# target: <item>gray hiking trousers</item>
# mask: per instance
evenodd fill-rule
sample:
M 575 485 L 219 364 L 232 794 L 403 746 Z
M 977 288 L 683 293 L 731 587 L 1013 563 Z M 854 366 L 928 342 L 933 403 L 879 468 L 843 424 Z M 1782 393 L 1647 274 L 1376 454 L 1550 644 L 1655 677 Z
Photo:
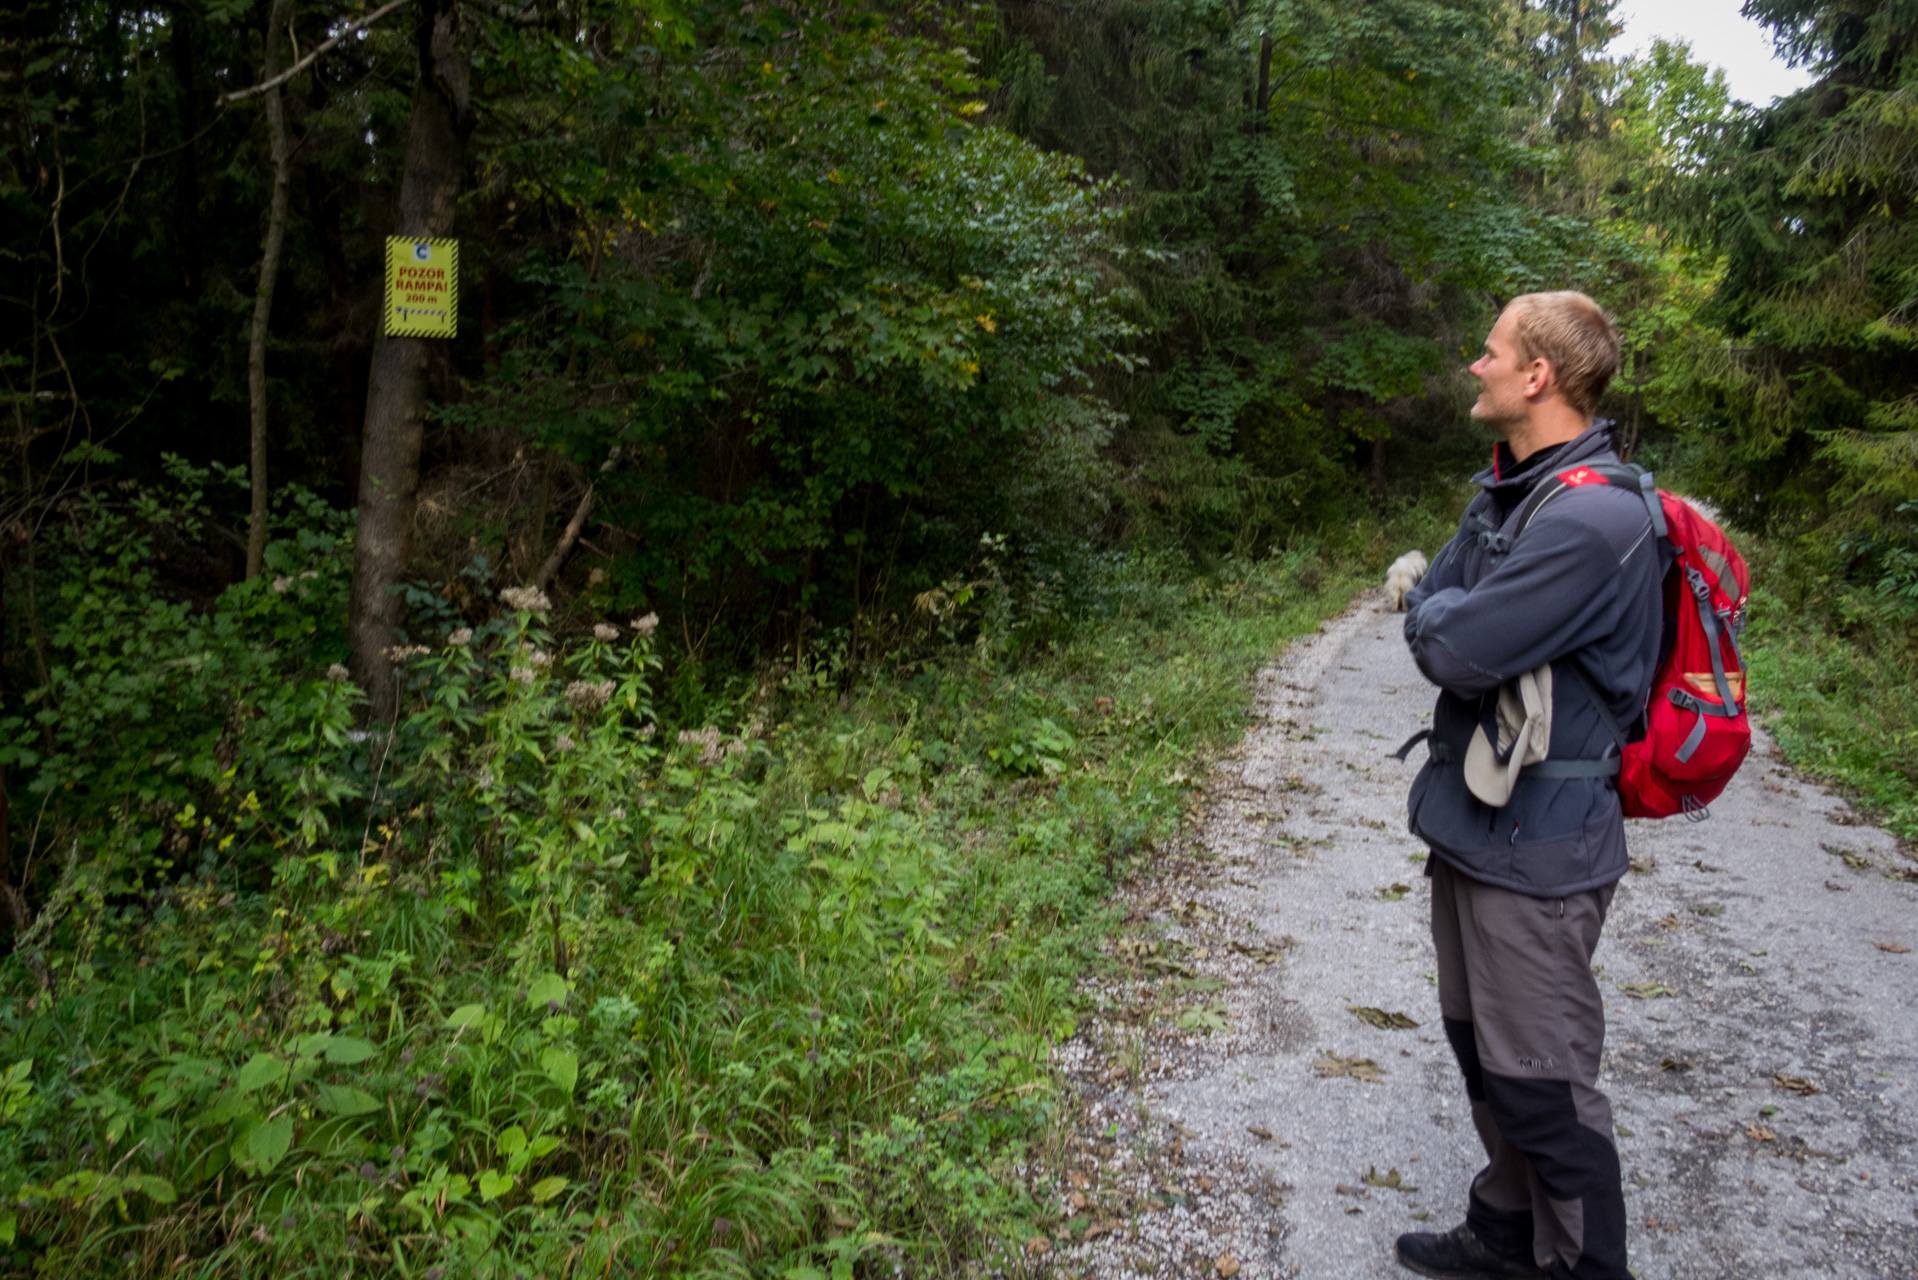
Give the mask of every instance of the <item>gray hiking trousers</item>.
M 1536 898 L 1473 880 L 1433 854 L 1432 920 L 1444 1027 L 1463 1072 L 1474 1121 L 1490 1160 L 1472 1184 L 1466 1222 L 1490 1247 L 1507 1256 L 1531 1256 L 1557 1280 L 1627 1280 L 1625 1214 L 1610 1104 L 1596 1086 L 1604 1038 L 1604 1006 L 1590 965 L 1615 885 L 1557 898 Z

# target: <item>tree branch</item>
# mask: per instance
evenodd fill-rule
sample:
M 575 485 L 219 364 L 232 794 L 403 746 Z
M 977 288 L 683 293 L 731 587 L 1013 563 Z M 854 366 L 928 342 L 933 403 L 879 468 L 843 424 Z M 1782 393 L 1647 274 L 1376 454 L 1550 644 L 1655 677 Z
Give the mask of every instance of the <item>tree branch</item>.
M 411 2 L 411 0 L 390 0 L 387 4 L 349 25 L 346 30 L 320 44 L 286 70 L 256 85 L 221 95 L 216 103 L 222 107 L 269 92 L 295 77 L 348 37 L 362 31 L 381 18 Z
M 547 589 L 578 541 L 595 502 L 595 484 L 589 481 L 586 490 L 555 548 L 540 567 L 534 583 L 542 591 Z M 619 458 L 620 448 L 616 445 L 599 470 L 602 475 L 611 471 Z

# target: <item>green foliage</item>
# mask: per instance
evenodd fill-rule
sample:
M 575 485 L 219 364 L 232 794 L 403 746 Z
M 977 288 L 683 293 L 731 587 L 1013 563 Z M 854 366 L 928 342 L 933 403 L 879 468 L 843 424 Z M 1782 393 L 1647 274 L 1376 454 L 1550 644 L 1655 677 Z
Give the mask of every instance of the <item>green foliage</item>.
M 1910 504 L 1918 495 L 1909 352 L 1918 336 L 1909 315 L 1918 268 L 1918 244 L 1910 236 L 1911 175 L 1900 159 L 1912 144 L 1914 122 L 1905 103 L 1917 45 L 1908 7 L 1793 0 L 1754 6 L 1819 72 L 1819 83 L 1737 122 L 1695 172 L 1675 206 L 1693 234 L 1724 253 L 1724 267 L 1703 318 L 1724 335 L 1721 344 L 1700 348 L 1687 363 L 1693 391 L 1676 404 L 1695 430 L 1714 439 L 1711 491 L 1748 521 L 1787 537 L 1814 526 L 1833 541 L 1850 532 L 1900 541 L 1910 535 Z
M 1111 184 L 1088 181 L 1078 164 L 971 121 L 979 108 L 967 54 L 932 40 L 821 16 L 784 35 L 771 60 L 712 64 L 709 34 L 663 68 L 650 44 L 636 39 L 591 64 L 565 60 L 553 74 L 576 112 L 577 133 L 560 142 L 510 148 L 503 157 L 521 200 L 575 228 L 583 246 L 564 258 L 532 256 L 522 278 L 545 294 L 545 305 L 506 340 L 502 368 L 481 399 L 444 415 L 475 429 L 504 429 L 585 462 L 617 452 L 629 461 L 601 483 L 603 508 L 636 542 L 615 569 L 611 598 L 636 607 L 689 590 L 729 602 L 720 640 L 761 624 L 773 606 L 846 620 L 845 602 L 932 586 L 924 567 L 956 563 L 985 530 L 1084 535 L 1087 488 L 1096 500 L 1106 419 L 1083 398 L 1093 371 L 1116 358 L 1111 345 L 1127 332 L 1099 269 L 1117 213 Z M 675 132 L 671 154 L 647 146 L 644 131 L 666 121 Z
M 1900 585 L 1908 592 L 1911 578 L 1888 575 L 1884 584 L 1858 583 L 1846 559 L 1814 539 L 1784 546 L 1762 536 L 1740 537 L 1751 559 L 1754 579 L 1751 638 L 1748 642 L 1755 706 L 1793 765 L 1838 784 L 1859 801 L 1873 819 L 1906 840 L 1918 839 L 1918 644 L 1914 644 L 1910 596 L 1896 593 Z
M 1064 611 L 990 568 L 946 597 L 941 635 L 842 699 L 804 667 L 763 688 L 737 726 L 674 730 L 654 715 L 653 618 L 556 637 L 547 600 L 528 589 L 402 653 L 406 697 L 392 734 L 352 731 L 356 690 L 322 668 L 339 609 L 337 518 L 314 506 L 292 516 L 278 581 L 231 588 L 202 611 L 138 607 L 167 540 L 209 514 L 202 474 L 181 466 L 175 487 L 80 504 L 57 569 L 98 634 L 49 649 L 71 689 L 128 679 L 132 639 L 213 655 L 231 700 L 208 709 L 204 667 L 164 660 L 139 676 L 138 697 L 181 720 L 175 771 L 153 769 L 149 737 L 68 731 L 61 709 L 13 727 L 13 766 L 49 777 L 45 844 L 66 869 L 0 973 L 0 1192 L 8 1266 L 77 1275 L 210 1271 L 499 1275 L 620 1266 L 659 1275 L 829 1274 L 858 1264 L 937 1273 L 1050 1225 L 1056 1199 L 1014 1172 L 1064 1119 L 1047 1053 L 1075 1024 L 1075 978 L 1095 959 L 1105 896 L 1177 823 L 1204 758 L 1237 739 L 1253 666 L 1347 598 L 1351 568 L 1398 544 L 1373 527 L 1199 578 L 1165 559 L 1104 557 L 1091 580 L 1048 587 Z M 83 773 L 137 779 L 145 770 L 166 789 L 74 785 Z M 43 728 L 63 749 L 27 760 Z
M 1429 460 L 1475 449 L 1454 386 L 1492 315 L 1486 296 L 1563 285 L 1592 255 L 1583 223 L 1521 199 L 1520 176 L 1550 157 L 1518 136 L 1531 101 L 1530 50 L 1501 7 L 1469 0 L 1404 0 L 1358 7 L 1316 3 L 1030 4 L 1007 1 L 990 61 L 1002 81 L 993 101 L 1008 127 L 1125 179 L 1132 215 L 1120 230 L 1133 251 L 1115 264 L 1135 294 L 1144 372 L 1106 384 L 1129 420 L 1115 437 L 1132 475 L 1124 509 L 1136 531 L 1158 530 L 1193 547 L 1241 549 L 1290 530 L 1348 517 L 1361 463 L 1383 490 L 1389 441 L 1415 477 Z

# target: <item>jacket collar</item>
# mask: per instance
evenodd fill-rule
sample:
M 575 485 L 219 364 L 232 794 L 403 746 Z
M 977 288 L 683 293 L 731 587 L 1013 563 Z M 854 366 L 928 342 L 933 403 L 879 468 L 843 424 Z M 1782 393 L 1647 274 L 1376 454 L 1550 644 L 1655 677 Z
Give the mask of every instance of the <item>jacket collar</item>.
M 1613 453 L 1612 420 L 1596 419 L 1585 431 L 1547 458 L 1535 454 L 1508 472 L 1501 467 L 1502 443 L 1495 446 L 1493 464 L 1473 477 L 1473 483 L 1508 500 L 1511 495 L 1530 491 L 1544 476 Z

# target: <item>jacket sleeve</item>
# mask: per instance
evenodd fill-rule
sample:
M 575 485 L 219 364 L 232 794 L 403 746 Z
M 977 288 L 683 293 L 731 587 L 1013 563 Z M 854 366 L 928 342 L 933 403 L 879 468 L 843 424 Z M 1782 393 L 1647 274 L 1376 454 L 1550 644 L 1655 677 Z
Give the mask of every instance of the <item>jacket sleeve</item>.
M 1613 634 L 1627 605 L 1624 593 L 1642 582 L 1641 575 L 1622 571 L 1632 556 L 1651 556 L 1650 523 L 1639 508 L 1636 530 L 1607 511 L 1604 519 L 1593 520 L 1567 509 L 1542 514 L 1507 556 L 1469 591 L 1455 583 L 1441 585 L 1411 605 L 1405 625 L 1408 644 L 1418 666 L 1432 682 L 1460 697 L 1474 697 L 1527 670 L 1578 651 Z
M 1462 530 L 1441 549 L 1418 584 L 1406 597 L 1407 611 L 1415 612 L 1419 604 L 1434 593 L 1447 587 L 1460 587 L 1463 582 L 1463 550 L 1469 536 Z M 1408 613 L 1406 635 L 1409 643 L 1411 637 L 1410 618 Z

